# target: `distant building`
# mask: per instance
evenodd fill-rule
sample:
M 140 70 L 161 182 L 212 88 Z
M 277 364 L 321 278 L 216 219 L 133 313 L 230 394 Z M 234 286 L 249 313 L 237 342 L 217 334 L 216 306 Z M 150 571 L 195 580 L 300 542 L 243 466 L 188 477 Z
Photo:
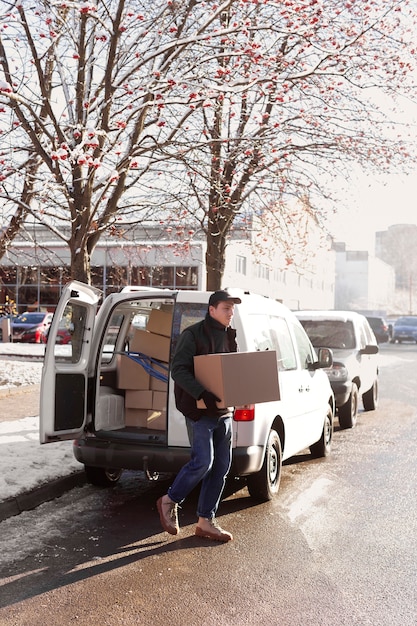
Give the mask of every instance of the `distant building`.
M 380 231 L 376 233 L 376 244 L 375 248 L 377 257 L 394 267 L 396 279 L 395 282 L 395 297 L 393 291 L 393 299 L 395 302 L 395 312 L 412 314 L 417 312 L 417 224 L 397 224 L 391 226 L 385 231 Z
M 335 308 L 362 311 L 387 313 L 391 311 L 395 286 L 395 271 L 393 267 L 373 256 L 367 251 L 347 251 L 345 243 L 334 243 L 334 248 L 336 252 Z

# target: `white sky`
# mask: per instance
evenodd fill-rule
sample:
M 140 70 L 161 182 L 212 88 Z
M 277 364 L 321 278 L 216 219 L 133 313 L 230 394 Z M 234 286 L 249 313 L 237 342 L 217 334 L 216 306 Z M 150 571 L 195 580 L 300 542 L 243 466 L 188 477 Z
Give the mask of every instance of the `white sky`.
M 364 176 L 357 179 L 357 184 L 351 184 L 347 187 L 341 183 L 338 191 L 341 201 L 337 208 L 337 213 L 328 222 L 331 232 L 337 241 L 345 241 L 349 250 L 367 250 L 374 252 L 376 231 L 385 230 L 393 224 L 404 223 L 417 224 L 417 167 L 415 175 L 393 175 L 378 179 Z

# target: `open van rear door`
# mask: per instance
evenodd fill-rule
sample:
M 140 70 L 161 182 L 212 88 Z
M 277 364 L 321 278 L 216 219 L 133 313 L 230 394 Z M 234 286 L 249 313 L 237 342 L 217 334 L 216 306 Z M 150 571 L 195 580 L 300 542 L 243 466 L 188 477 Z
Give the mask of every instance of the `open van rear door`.
M 101 297 L 101 291 L 78 281 L 72 281 L 64 289 L 56 309 L 48 335 L 41 381 L 40 406 L 40 444 L 76 438 L 83 432 L 87 415 L 87 395 L 90 355 L 95 318 L 99 301 Z

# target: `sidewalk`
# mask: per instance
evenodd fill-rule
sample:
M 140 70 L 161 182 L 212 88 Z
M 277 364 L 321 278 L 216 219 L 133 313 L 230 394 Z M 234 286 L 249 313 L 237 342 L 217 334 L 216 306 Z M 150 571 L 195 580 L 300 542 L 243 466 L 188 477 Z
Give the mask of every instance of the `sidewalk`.
M 86 480 L 82 465 L 73 458 L 71 441 L 49 444 L 42 447 L 39 443 L 39 413 L 40 383 L 18 385 L 15 380 L 13 385 L 6 384 L 4 389 L 0 387 L 0 522 L 62 495 L 74 487 L 84 485 Z M 0 360 L 4 361 L 2 375 L 6 382 L 10 364 L 10 370 L 22 367 L 22 380 L 26 380 L 24 374 L 28 368 L 28 363 L 42 362 L 44 346 L 24 344 L 18 345 L 0 344 Z
M 20 419 L 30 416 L 39 416 L 40 384 L 36 385 L 31 385 L 0 390 L 0 400 L 1 404 L 0 421 L 6 421 Z

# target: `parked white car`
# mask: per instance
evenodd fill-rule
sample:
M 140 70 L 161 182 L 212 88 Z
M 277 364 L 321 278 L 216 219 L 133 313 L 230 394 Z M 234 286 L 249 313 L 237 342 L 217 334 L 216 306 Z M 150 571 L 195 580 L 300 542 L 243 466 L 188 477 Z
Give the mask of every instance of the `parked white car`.
M 64 290 L 57 307 L 49 334 L 42 375 L 40 417 L 40 442 L 45 443 L 74 438 L 74 455 L 84 465 L 89 480 L 94 484 L 109 485 L 118 480 L 123 469 L 142 470 L 152 479 L 162 472 L 176 473 L 189 458 L 190 451 L 185 420 L 175 407 L 173 384 L 170 374 L 170 360 L 181 330 L 206 316 L 210 293 L 131 287 L 105 298 L 96 317 L 100 294 L 99 290 L 78 282 L 71 282 Z M 274 300 L 236 290 L 229 290 L 243 301 L 235 307 L 233 325 L 237 331 L 239 351 L 248 352 L 271 350 L 276 352 L 280 399 L 236 408 L 233 425 L 233 463 L 231 473 L 236 476 L 246 476 L 250 494 L 261 501 L 270 499 L 278 492 L 282 461 L 308 448 L 315 457 L 325 456 L 330 452 L 335 408 L 333 393 L 324 369 L 332 363 L 331 351 L 324 349 L 316 353 L 300 323 L 288 309 Z M 71 344 L 61 345 L 56 341 L 62 319 L 72 324 Z
M 334 392 L 340 428 L 353 428 L 357 421 L 359 401 L 361 395 L 365 412 L 377 409 L 379 389 L 378 343 L 366 317 L 355 312 L 347 311 L 297 311 L 296 315 L 301 322 L 316 349 L 325 346 L 331 349 L 333 353 L 333 365 L 327 371 L 332 388 Z

